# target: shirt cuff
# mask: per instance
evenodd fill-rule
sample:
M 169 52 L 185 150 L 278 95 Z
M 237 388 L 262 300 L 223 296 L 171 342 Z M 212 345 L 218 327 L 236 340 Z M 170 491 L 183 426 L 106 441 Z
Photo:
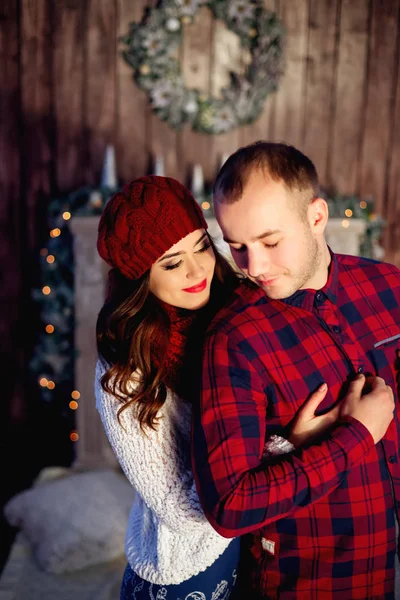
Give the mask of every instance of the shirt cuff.
M 331 434 L 331 439 L 340 445 L 345 452 L 350 463 L 353 464 L 357 462 L 365 457 L 365 453 L 369 451 L 375 444 L 373 437 L 367 428 L 359 421 L 351 416 L 346 416 Z

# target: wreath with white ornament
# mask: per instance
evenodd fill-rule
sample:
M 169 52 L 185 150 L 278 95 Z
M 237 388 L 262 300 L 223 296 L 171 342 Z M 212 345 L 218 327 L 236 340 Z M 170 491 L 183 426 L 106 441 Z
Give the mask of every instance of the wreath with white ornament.
M 283 70 L 283 29 L 275 14 L 263 8 L 262 0 L 163 0 L 157 7 L 149 9 L 140 23 L 131 23 L 129 33 L 120 40 L 126 46 L 122 55 L 134 70 L 134 78 L 139 87 L 148 94 L 153 111 L 173 128 L 179 129 L 186 123 L 190 124 L 193 130 L 203 133 L 216 134 L 224 133 L 236 127 L 254 122 L 261 113 L 268 94 L 277 89 L 279 78 Z M 208 6 L 215 18 L 223 21 L 229 30 L 238 35 L 242 47 L 250 51 L 251 61 L 243 75 L 231 73 L 231 86 L 221 89 L 221 98 L 214 98 L 194 89 L 186 88 L 179 61 L 173 55 L 182 40 L 183 25 L 192 23 L 200 6 Z

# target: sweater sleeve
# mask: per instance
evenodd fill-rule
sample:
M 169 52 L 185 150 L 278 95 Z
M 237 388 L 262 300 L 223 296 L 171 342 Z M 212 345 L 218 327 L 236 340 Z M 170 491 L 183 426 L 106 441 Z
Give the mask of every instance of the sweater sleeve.
M 105 370 L 99 360 L 96 367 L 95 385 L 96 405 L 110 444 L 127 478 L 151 511 L 172 530 L 180 533 L 198 531 L 213 531 L 201 507 L 195 485 L 190 462 L 190 448 L 182 442 L 182 434 L 175 425 L 175 419 L 171 418 L 167 407 L 163 407 L 162 414 L 156 431 L 147 428 L 144 433 L 133 413 L 129 408 L 121 413 L 121 427 L 117 418 L 117 412 L 121 404 L 113 395 L 105 392 L 102 387 L 100 381 Z

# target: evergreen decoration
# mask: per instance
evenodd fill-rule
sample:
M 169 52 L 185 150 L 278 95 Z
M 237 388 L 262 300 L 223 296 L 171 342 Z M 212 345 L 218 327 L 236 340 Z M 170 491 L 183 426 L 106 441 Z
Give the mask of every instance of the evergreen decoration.
M 267 95 L 277 89 L 279 78 L 283 70 L 283 29 L 275 14 L 265 9 L 261 0 L 164 0 L 155 8 L 149 9 L 141 23 L 132 23 L 128 34 L 120 39 L 126 47 L 122 56 L 134 70 L 134 77 L 138 86 L 148 94 L 154 112 L 172 127 L 178 129 L 186 123 L 190 124 L 193 130 L 209 134 L 221 134 L 239 126 L 252 123 L 260 116 Z M 179 61 L 173 56 L 182 41 L 182 25 L 192 23 L 200 6 L 207 6 L 212 12 L 214 17 L 223 21 L 230 30 L 239 36 L 242 47 L 250 51 L 251 61 L 243 76 L 231 73 L 231 85 L 221 91 L 222 99 L 208 96 L 198 90 L 186 88 Z
M 74 216 L 87 216 L 100 215 L 106 202 L 115 190 L 107 188 L 97 190 L 83 188 L 72 194 L 52 200 L 48 208 L 48 222 L 51 230 L 47 244 L 40 252 L 40 287 L 32 290 L 33 297 L 40 307 L 41 330 L 30 363 L 30 371 L 36 377 L 41 390 L 41 398 L 48 402 L 52 400 L 54 388 L 61 385 L 71 393 L 74 389 L 74 363 L 75 359 L 73 334 L 74 330 L 74 266 L 73 241 L 68 222 Z

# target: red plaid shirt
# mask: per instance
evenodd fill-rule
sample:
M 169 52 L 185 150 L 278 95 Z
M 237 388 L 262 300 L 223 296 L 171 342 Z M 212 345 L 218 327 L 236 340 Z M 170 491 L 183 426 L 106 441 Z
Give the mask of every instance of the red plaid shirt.
M 397 351 L 400 347 L 400 270 L 390 265 L 351 256 L 333 255 L 327 285 L 321 290 L 302 290 L 282 301 L 268 299 L 262 290 L 243 282 L 230 305 L 220 312 L 210 329 L 205 348 L 202 397 L 199 409 L 194 411 L 193 449 L 195 474 L 203 507 L 212 525 L 224 536 L 233 537 L 251 532 L 251 569 L 256 588 L 267 598 L 306 599 L 392 598 L 394 585 L 395 533 L 395 512 L 400 503 L 399 408 L 396 394 L 396 414 L 383 440 L 376 445 L 367 429 L 352 417 L 337 426 L 323 439 L 268 462 L 261 460 L 265 440 L 272 434 L 285 434 L 286 429 L 307 397 L 325 380 L 330 389 L 322 407 L 328 410 L 345 392 L 344 382 L 359 372 L 378 374 L 396 391 L 396 378 L 399 368 Z

